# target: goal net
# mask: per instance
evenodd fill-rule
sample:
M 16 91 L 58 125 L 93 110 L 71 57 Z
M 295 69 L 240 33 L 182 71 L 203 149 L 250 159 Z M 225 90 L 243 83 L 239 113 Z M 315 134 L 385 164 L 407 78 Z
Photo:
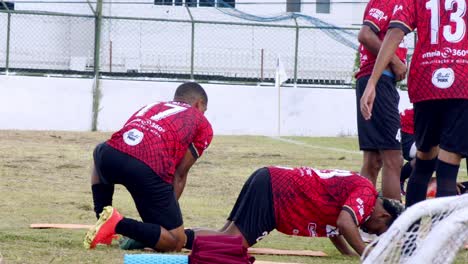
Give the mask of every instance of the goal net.
M 367 246 L 362 257 L 363 264 L 378 263 L 452 263 L 457 253 L 468 241 L 468 193 L 460 196 L 447 197 L 427 200 L 414 205 L 406 210 L 393 224 L 386 232 Z

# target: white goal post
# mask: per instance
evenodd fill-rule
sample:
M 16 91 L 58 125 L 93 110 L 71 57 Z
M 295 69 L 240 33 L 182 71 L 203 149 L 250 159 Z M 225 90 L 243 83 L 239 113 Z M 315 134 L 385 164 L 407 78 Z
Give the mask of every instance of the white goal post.
M 427 200 L 416 204 L 407 209 L 393 224 L 388 231 L 383 234 L 367 246 L 362 257 L 363 264 L 386 263 L 452 263 L 457 253 L 464 245 L 468 240 L 468 193 L 464 195 L 432 199 Z

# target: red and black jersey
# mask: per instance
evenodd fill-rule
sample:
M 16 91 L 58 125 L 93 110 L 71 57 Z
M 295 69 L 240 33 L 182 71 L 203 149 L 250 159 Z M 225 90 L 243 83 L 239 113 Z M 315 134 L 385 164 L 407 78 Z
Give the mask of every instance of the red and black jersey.
M 209 122 L 199 110 L 185 103 L 175 102 L 163 102 L 147 105 L 131 116 L 122 129 L 114 133 L 111 138 L 107 143 L 111 146 L 140 160 L 152 168 L 155 173 L 168 183 L 172 183 L 175 169 L 189 149 L 195 158 L 200 157 L 205 149 L 209 146 L 213 136 L 212 128 Z
M 370 0 L 366 7 L 365 12 L 364 10 L 363 25 L 369 26 L 372 30 L 379 38 L 381 40 L 383 40 L 387 31 L 388 27 L 395 5 L 398 0 L 391 0 L 387 1 L 377 0 Z M 359 48 L 360 54 L 360 69 L 356 74 L 356 78 L 359 78 L 363 76 L 370 75 L 372 72 L 377 56 L 373 54 L 368 50 L 361 44 Z M 405 64 L 406 62 L 407 49 L 403 41 L 395 53 Z
M 401 0 L 396 7 L 390 23 L 389 28 L 401 28 L 406 34 L 417 29 L 417 42 L 411 63 L 408 82 L 409 99 L 414 103 L 422 101 L 440 99 L 468 99 L 468 55 L 467 16 L 465 0 L 444 1 L 436 0 Z
M 346 210 L 352 215 L 356 225 L 361 225 L 369 218 L 374 208 L 378 194 L 371 182 L 367 179 L 353 172 L 338 170 L 321 170 L 305 167 L 295 168 L 269 167 L 272 185 L 276 225 L 277 230 L 283 233 L 291 235 L 328 237 L 339 235 L 336 225 L 337 219 L 342 210 Z
M 400 113 L 401 125 L 401 131 L 405 133 L 413 135 L 414 133 L 414 110 L 413 108 L 409 108 Z

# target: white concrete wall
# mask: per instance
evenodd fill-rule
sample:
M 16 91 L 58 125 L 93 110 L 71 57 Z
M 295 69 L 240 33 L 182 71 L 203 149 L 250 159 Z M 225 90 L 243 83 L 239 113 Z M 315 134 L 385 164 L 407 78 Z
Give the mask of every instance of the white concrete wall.
M 92 80 L 88 79 L 0 76 L 0 129 L 72 130 L 85 131 L 90 129 L 92 113 Z M 354 89 L 332 89 L 283 87 L 281 94 L 281 135 L 322 136 L 356 135 L 356 110 Z M 206 115 L 212 124 L 216 135 L 277 135 L 278 127 L 278 91 L 273 87 L 233 85 L 203 84 L 209 96 L 209 103 Z M 99 130 L 112 131 L 120 128 L 132 113 L 144 105 L 156 101 L 170 100 L 176 88 L 181 83 L 169 82 L 101 80 L 102 91 L 101 110 L 99 114 L 98 126 Z M 409 106 L 407 92 L 401 92 L 400 110 Z
M 41 130 L 72 130 L 83 131 L 91 129 L 92 101 L 92 80 L 88 79 L 55 78 L 33 77 L 5 76 L 0 76 L 0 129 Z

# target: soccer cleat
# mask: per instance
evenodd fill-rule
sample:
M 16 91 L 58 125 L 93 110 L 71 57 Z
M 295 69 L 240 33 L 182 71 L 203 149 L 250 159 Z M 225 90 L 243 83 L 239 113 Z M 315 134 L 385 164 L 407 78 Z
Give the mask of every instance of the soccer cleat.
M 90 249 L 95 248 L 97 244 L 102 244 L 111 245 L 112 241 L 116 236 L 115 229 L 119 221 L 123 219 L 123 216 L 114 208 L 110 206 L 106 206 L 103 210 L 97 222 L 87 233 L 84 240 L 84 244 L 85 248 Z

